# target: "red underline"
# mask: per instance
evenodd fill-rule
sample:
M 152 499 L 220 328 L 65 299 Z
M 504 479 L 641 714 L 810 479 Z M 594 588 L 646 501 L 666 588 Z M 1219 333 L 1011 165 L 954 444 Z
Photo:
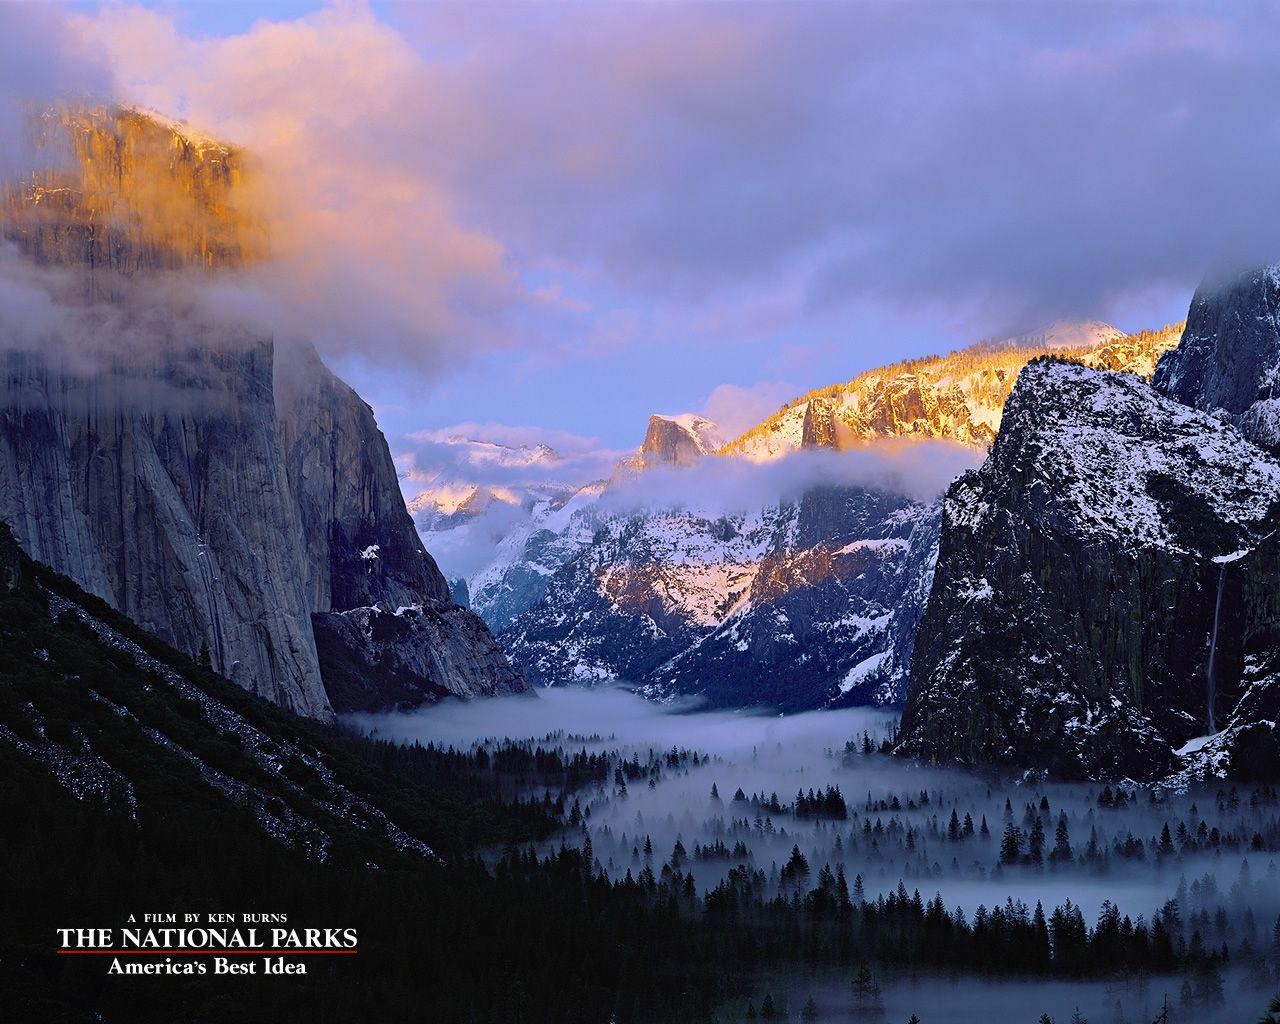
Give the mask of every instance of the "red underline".
M 359 950 L 351 949 L 334 950 L 324 949 L 305 950 L 289 949 L 57 949 L 57 955 L 102 955 L 125 956 L 174 954 L 179 955 L 356 955 Z

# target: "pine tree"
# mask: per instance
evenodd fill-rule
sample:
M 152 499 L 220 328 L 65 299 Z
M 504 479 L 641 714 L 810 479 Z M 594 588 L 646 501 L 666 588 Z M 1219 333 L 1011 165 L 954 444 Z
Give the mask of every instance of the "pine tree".
M 1055 830 L 1055 845 L 1050 857 L 1051 862 L 1068 864 L 1074 859 L 1070 841 L 1069 826 L 1066 814 L 1061 812 Z
M 1044 859 L 1045 832 L 1042 820 L 1039 815 L 1036 815 L 1033 822 L 1029 839 L 1028 850 L 1029 859 L 1032 864 L 1038 866 L 1042 864 Z
M 1021 830 L 1010 820 L 1006 825 L 1001 843 L 1000 854 L 1000 863 L 1005 864 L 1015 864 L 1020 860 L 1022 839 Z

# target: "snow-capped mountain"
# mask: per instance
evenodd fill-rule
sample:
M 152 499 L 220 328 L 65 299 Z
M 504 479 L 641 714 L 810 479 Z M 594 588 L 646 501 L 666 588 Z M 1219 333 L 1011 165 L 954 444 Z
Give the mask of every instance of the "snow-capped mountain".
M 930 759 L 999 764 L 1090 777 L 1273 777 L 1279 764 L 1280 668 L 1276 653 L 1280 627 L 1280 460 L 1245 434 L 1266 419 L 1267 381 L 1280 359 L 1280 326 L 1273 313 L 1280 276 L 1270 269 L 1197 292 L 1180 346 L 1162 358 L 1152 383 L 1056 360 L 1036 361 L 1023 370 L 1007 407 L 999 436 L 984 466 L 958 480 L 946 495 L 936 575 L 916 644 L 902 729 L 902 751 Z
M 990 446 L 999 428 L 1002 409 L 1020 370 L 1034 357 L 1065 351 L 1086 364 L 1149 376 L 1160 355 L 1177 344 L 1182 325 L 1129 335 L 1093 320 L 1082 326 L 1060 323 L 1030 335 L 999 342 L 981 342 L 945 355 L 906 361 L 865 372 L 846 383 L 815 390 L 795 400 L 724 447 L 721 454 L 740 455 L 760 461 L 776 458 L 803 447 L 820 446 L 842 448 L 886 437 L 944 438 L 975 447 Z
M 548 580 L 543 598 L 504 629 L 499 638 L 532 682 L 547 685 L 623 679 L 656 700 L 695 694 L 715 706 L 767 705 L 792 710 L 838 703 L 893 703 L 902 701 L 907 654 L 934 560 L 938 507 L 882 491 L 831 487 L 809 489 L 799 501 L 772 503 L 745 515 L 690 509 L 595 517 L 589 542 Z
M 694 415 L 650 417 L 643 443 L 607 483 L 585 488 L 566 501 L 543 501 L 496 543 L 493 555 L 467 579 L 472 607 L 490 622 L 521 672 L 535 682 L 558 685 L 622 679 L 658 699 L 694 693 L 721 707 L 762 704 L 793 708 L 844 702 L 902 702 L 915 628 L 930 588 L 940 506 L 881 487 L 816 486 L 730 510 L 715 499 L 711 469 L 734 464 L 761 474 L 805 458 L 853 459 L 864 451 L 942 438 L 979 450 L 997 434 L 1003 404 L 1023 364 L 1038 355 L 1073 347 L 1074 356 L 1096 366 L 1150 374 L 1158 355 L 1177 342 L 1177 328 L 1126 336 L 1096 322 L 1072 332 L 1060 324 L 1011 343 L 981 343 L 951 354 L 870 371 L 851 382 L 808 394 L 729 445 L 719 444 L 714 423 Z M 428 542 L 440 553 L 448 542 L 436 534 Z
M 650 418 L 643 443 L 635 454 L 619 462 L 618 473 L 636 472 L 658 467 L 686 467 L 694 465 L 700 458 L 713 453 L 724 445 L 725 440 L 718 424 L 697 414 L 686 413 L 675 415 L 654 414 Z
M 532 467 L 544 467 L 560 461 L 560 453 L 544 443 L 511 445 L 460 436 L 450 436 L 441 443 L 456 451 L 454 467 L 436 472 L 417 495 L 408 502 L 408 509 L 421 530 L 447 529 L 483 515 L 494 503 L 520 507 L 530 501 L 572 492 L 573 488 L 548 484 L 544 481 L 502 483 L 484 482 L 476 478 L 495 467 L 514 470 Z M 470 472 L 458 467 L 469 467 Z

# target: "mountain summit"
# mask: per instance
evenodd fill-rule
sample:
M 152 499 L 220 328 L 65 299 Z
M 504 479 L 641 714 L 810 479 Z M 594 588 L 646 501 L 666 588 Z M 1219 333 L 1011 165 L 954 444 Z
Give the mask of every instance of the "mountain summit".
M 721 454 L 742 455 L 759 461 L 775 459 L 802 447 L 844 448 L 890 437 L 946 439 L 977 448 L 991 445 L 1000 426 L 1002 410 L 1020 370 L 1033 358 L 1057 352 L 1098 368 L 1150 376 L 1160 355 L 1177 344 L 1182 325 L 1128 335 L 1098 321 L 1059 322 L 1037 332 L 1004 341 L 981 341 L 946 355 L 924 357 L 866 371 L 846 383 L 820 388 L 796 399 L 725 446 Z
M 1275 643 L 1280 631 L 1277 537 L 1280 533 L 1280 460 L 1245 436 L 1270 422 L 1270 379 L 1280 358 L 1280 327 L 1275 318 L 1276 275 L 1266 269 L 1197 292 L 1180 345 L 1161 359 L 1153 384 L 1054 359 L 1032 362 L 1019 376 L 995 444 L 982 468 L 961 478 L 946 494 L 935 579 L 918 633 L 902 727 L 902 752 L 929 759 L 1039 769 L 1073 777 L 1274 776 L 1280 755 L 1274 724 L 1280 716 L 1280 672 Z
M 249 265 L 266 251 L 241 199 L 254 186 L 239 151 L 137 111 L 118 109 L 50 114 L 42 123 L 51 166 L 9 192 L 2 228 L 32 267 L 56 265 L 54 335 L 38 348 L 12 342 L 0 358 L 0 514 L 28 554 L 73 580 L 167 642 L 257 693 L 304 715 L 417 703 L 447 693 L 464 696 L 525 690 L 480 620 L 451 603 L 447 584 L 413 528 L 398 486 L 394 463 L 370 408 L 306 346 L 286 347 L 203 314 L 181 289 L 147 288 L 157 271 L 199 267 L 210 272 Z M 65 295 L 66 270 L 90 286 Z
M 6 186 L 3 236 L 38 263 L 86 269 L 96 294 L 111 294 L 116 286 L 107 271 L 128 277 L 158 270 L 239 268 L 263 261 L 268 253 L 266 225 L 256 209 L 251 158 L 238 148 L 210 138 L 178 122 L 130 107 L 103 106 L 49 109 L 32 122 L 35 148 L 44 165 Z

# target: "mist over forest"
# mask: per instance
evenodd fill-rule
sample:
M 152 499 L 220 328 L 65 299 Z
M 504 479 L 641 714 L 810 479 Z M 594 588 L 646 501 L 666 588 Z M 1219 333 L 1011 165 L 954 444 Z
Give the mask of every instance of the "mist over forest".
M 918 765 L 887 753 L 898 719 L 893 711 L 861 708 L 795 714 L 699 711 L 693 704 L 659 706 L 619 689 L 603 687 L 432 708 L 420 713 L 353 716 L 351 724 L 379 739 L 490 754 L 496 769 L 512 748 L 605 758 L 608 767 L 566 807 L 569 829 L 535 848 L 542 857 L 573 846 L 587 850 L 595 871 L 614 881 L 647 878 L 699 896 L 709 908 L 718 894 L 751 890 L 762 899 L 812 907 L 828 891 L 836 905 L 924 904 L 924 915 L 944 914 L 979 932 L 994 917 L 1044 927 L 1060 961 L 1070 933 L 1090 933 L 1082 948 L 1114 942 L 1116 963 L 1088 962 L 1092 953 L 1036 982 L 993 962 L 983 974 L 940 966 L 877 964 L 871 981 L 859 981 L 858 969 L 808 967 L 764 973 L 751 993 L 724 1006 L 730 1020 L 754 1019 L 766 994 L 787 1020 L 906 1020 L 914 1012 L 926 1024 L 1007 1019 L 1146 1023 L 1167 1010 L 1169 1021 L 1238 1022 L 1263 1007 L 1280 932 L 1278 793 L 1270 786 L 1187 789 L 1070 783 Z M 1122 948 L 1167 948 L 1150 972 L 1124 966 Z M 801 1017 L 811 997 L 819 1017 Z

